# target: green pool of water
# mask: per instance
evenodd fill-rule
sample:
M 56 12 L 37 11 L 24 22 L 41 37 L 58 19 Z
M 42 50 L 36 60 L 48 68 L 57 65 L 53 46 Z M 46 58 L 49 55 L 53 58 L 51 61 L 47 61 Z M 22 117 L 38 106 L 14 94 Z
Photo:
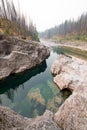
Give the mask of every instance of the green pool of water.
M 30 117 L 34 117 L 38 115 L 42 115 L 46 109 L 48 109 L 54 112 L 56 112 L 57 111 L 59 107 L 70 94 L 70 92 L 66 91 L 67 90 L 60 92 L 60 91 L 57 86 L 53 83 L 53 77 L 51 74 L 50 69 L 53 62 L 56 58 L 57 57 L 57 53 L 61 53 L 60 51 L 56 52 L 51 51 L 51 53 L 48 59 L 47 59 L 40 65 L 36 67 L 31 70 L 28 70 L 20 74 L 16 75 L 12 75 L 6 79 L 2 81 L 0 81 L 0 105 L 7 106 L 8 106 L 17 112 L 23 115 L 23 116 Z

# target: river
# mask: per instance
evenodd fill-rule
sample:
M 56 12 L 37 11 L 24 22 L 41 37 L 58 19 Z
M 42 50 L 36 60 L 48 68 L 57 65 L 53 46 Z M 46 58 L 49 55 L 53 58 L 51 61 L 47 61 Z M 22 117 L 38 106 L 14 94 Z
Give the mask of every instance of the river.
M 45 111 L 47 109 L 48 109 L 55 113 L 61 105 L 70 94 L 70 92 L 66 90 L 62 91 L 60 91 L 53 81 L 53 77 L 50 70 L 52 64 L 55 59 L 56 59 L 57 55 L 62 53 L 62 50 L 57 49 L 56 51 L 52 49 L 50 55 L 43 63 L 36 67 L 32 69 L 16 75 L 12 75 L 4 80 L 0 81 L 0 105 L 7 106 L 11 108 L 22 115 L 28 117 L 34 117 L 38 115 L 42 115 Z M 46 45 L 49 46 L 49 43 Z M 53 43 L 52 44 L 53 46 Z

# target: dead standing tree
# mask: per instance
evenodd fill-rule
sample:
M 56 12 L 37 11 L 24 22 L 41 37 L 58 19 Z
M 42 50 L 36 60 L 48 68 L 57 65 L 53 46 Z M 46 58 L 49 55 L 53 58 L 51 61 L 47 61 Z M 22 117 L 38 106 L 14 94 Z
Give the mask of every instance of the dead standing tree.
M 5 4 L 4 0 L 1 0 L 1 1 L 3 12 L 4 19 L 5 17 L 7 20 L 6 8 L 5 9 Z

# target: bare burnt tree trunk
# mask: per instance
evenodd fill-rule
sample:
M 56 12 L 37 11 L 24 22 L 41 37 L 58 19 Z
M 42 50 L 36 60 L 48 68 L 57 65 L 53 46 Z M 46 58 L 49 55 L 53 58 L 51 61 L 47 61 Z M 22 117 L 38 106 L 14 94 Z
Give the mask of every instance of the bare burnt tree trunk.
M 1 0 L 2 4 L 2 7 L 4 12 L 4 16 L 7 20 L 7 16 L 5 6 L 4 0 Z

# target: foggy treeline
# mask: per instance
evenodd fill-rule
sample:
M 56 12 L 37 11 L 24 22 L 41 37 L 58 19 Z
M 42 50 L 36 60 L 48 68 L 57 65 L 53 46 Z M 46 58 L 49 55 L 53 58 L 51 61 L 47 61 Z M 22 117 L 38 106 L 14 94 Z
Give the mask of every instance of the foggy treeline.
M 30 21 L 30 16 L 29 19 L 29 24 L 26 20 L 26 18 L 24 14 L 22 13 L 19 12 L 21 11 L 18 12 L 12 0 L 8 1 L 10 0 L 0 0 L 0 18 L 2 18 L 3 20 L 3 18 L 12 21 L 10 22 L 15 22 L 17 25 L 19 30 L 20 30 L 19 34 L 22 35 L 26 35 L 24 36 L 29 35 L 34 39 L 32 40 L 38 40 L 38 34 L 35 26 L 31 20 Z M 20 7 L 19 8 L 20 10 Z
M 63 23 L 58 26 L 52 27 L 54 28 L 49 29 L 44 32 L 40 33 L 40 37 L 49 38 L 53 37 L 54 36 L 59 36 L 57 35 L 62 36 L 63 36 L 63 37 L 67 35 L 70 35 L 68 36 L 73 35 L 75 36 L 76 35 L 80 36 L 81 34 L 81 36 L 86 35 L 87 35 L 87 12 L 86 14 L 82 14 L 78 19 L 77 21 L 71 20 L 67 20 Z

